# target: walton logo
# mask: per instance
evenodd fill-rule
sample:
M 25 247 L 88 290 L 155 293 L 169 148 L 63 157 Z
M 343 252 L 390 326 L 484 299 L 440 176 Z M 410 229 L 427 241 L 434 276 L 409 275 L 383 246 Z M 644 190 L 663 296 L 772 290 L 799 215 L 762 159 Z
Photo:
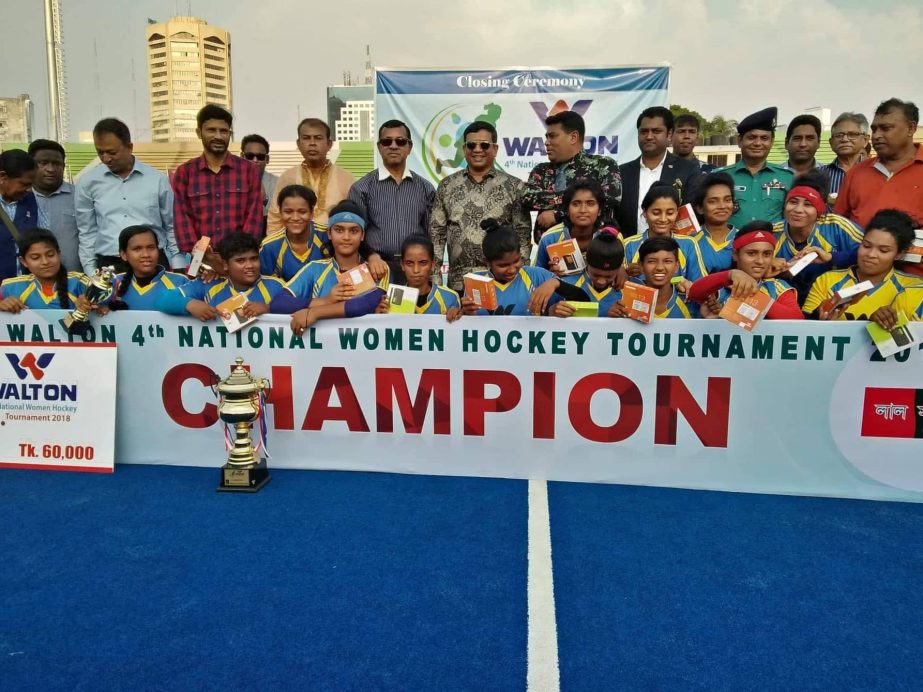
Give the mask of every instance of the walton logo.
M 569 110 L 583 117 L 592 103 L 592 99 L 577 100 L 571 108 L 562 98 L 554 103 L 550 109 L 544 102 L 530 102 L 530 104 L 543 125 L 548 117 L 555 115 L 560 112 Z
M 17 376 L 21 380 L 25 380 L 30 373 L 35 380 L 39 380 L 43 379 L 45 373 L 45 369 L 49 366 L 54 356 L 54 353 L 46 353 L 39 355 L 37 359 L 34 354 L 30 352 L 20 359 L 16 354 L 8 353 L 6 355 Z

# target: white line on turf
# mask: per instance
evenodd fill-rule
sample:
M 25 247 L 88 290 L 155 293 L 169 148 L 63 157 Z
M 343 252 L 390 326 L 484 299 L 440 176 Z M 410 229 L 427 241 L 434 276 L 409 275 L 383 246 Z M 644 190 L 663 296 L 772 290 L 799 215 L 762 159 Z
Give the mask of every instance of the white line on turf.
M 560 688 L 557 635 L 554 594 L 549 513 L 546 481 L 531 479 L 528 486 L 528 570 L 527 581 L 528 603 L 527 678 L 527 689 L 533 692 L 557 692 Z

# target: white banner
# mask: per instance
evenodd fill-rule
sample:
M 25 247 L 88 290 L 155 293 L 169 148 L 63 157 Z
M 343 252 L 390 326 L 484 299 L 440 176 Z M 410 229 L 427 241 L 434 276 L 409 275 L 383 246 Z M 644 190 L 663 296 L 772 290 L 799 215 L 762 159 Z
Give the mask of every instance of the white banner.
M 120 462 L 220 466 L 226 458 L 212 390 L 213 372 L 226 376 L 235 357 L 243 356 L 255 376 L 268 377 L 270 467 L 359 470 L 623 483 L 743 491 L 923 501 L 923 351 L 914 349 L 885 360 L 877 357 L 863 323 L 762 322 L 755 335 L 714 320 L 658 320 L 649 326 L 623 319 L 465 318 L 449 326 L 442 317 L 390 315 L 322 322 L 302 338 L 292 336 L 286 317 L 267 316 L 251 328 L 232 335 L 218 325 L 146 312 L 123 312 L 98 320 L 91 339 L 119 342 L 117 458 Z M 0 316 L 0 333 L 10 341 L 63 339 L 50 311 Z M 80 363 L 81 382 L 93 376 L 88 363 Z
M 610 156 L 624 163 L 638 156 L 636 119 L 644 108 L 655 105 L 668 106 L 669 65 L 659 65 L 578 69 L 536 68 L 505 68 L 494 70 L 397 69 L 383 68 L 376 72 L 376 124 L 395 118 L 408 124 L 415 143 L 409 161 L 410 168 L 436 182 L 465 166 L 463 130 L 474 120 L 488 121 L 495 126 L 499 133 L 497 165 L 516 177 L 525 179 L 536 164 L 546 161 L 544 141 L 545 118 L 561 110 L 571 110 L 580 114 L 586 122 L 585 150 L 589 153 Z
M 0 342 L 0 440 L 0 467 L 45 468 L 73 471 L 112 472 L 114 467 L 117 350 L 114 343 L 22 343 Z

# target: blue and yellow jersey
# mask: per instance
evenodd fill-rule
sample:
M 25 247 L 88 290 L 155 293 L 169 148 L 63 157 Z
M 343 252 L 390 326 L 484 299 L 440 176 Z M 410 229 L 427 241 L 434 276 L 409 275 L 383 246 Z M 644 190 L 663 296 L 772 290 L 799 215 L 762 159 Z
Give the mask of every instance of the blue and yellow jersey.
M 300 255 L 295 252 L 290 243 L 285 230 L 267 236 L 261 244 L 259 253 L 261 269 L 261 274 L 268 276 L 276 275 L 284 281 L 289 281 L 303 268 L 311 261 L 326 259 L 328 256 L 324 247 L 328 239 L 328 233 L 320 230 L 312 223 L 310 229 L 309 243 L 306 253 Z
M 724 242 L 718 243 L 713 240 L 707 228 L 703 229 L 692 237 L 698 248 L 706 273 L 710 274 L 731 269 L 733 262 L 733 243 L 738 232 L 735 227 L 731 227 L 729 232 Z
M 672 236 L 679 246 L 679 269 L 676 274 L 694 282 L 707 274 L 698 246 L 691 236 Z M 631 264 L 640 264 L 639 250 L 642 243 L 649 238 L 646 231 L 640 235 L 630 237 L 625 243 L 625 262 Z
M 285 288 L 284 282 L 273 276 L 263 276 L 251 287 L 243 291 L 236 290 L 229 279 L 218 279 L 208 282 L 198 279 L 189 282 L 177 289 L 184 298 L 200 300 L 214 306 L 241 293 L 247 296 L 248 301 L 270 304 L 271 300 Z
M 784 259 L 789 260 L 805 247 L 819 247 L 830 253 L 855 251 L 861 243 L 863 238 L 863 233 L 860 227 L 845 217 L 830 212 L 819 217 L 805 243 L 795 243 L 789 235 L 788 225 L 786 221 L 775 222 L 773 230 L 776 240 L 774 256 Z
M 5 279 L 0 286 L 0 300 L 12 297 L 18 298 L 28 309 L 73 309 L 76 303 L 76 299 L 85 292 L 86 287 L 82 281 L 84 274 L 77 272 L 69 272 L 67 276 L 67 288 L 69 304 L 65 306 L 61 306 L 58 296 L 57 286 L 55 282 L 45 286 L 31 274 Z
M 588 296 L 590 301 L 598 304 L 598 317 L 607 317 L 610 307 L 621 300 L 621 292 L 610 286 L 601 291 L 597 291 L 593 286 L 593 282 L 585 272 L 576 276 L 576 280 L 570 283 L 577 287 L 582 289 Z M 566 279 L 571 277 L 561 277 Z
M 899 293 L 892 304 L 892 306 L 896 311 L 901 312 L 906 316 L 909 321 L 923 321 L 923 283 L 906 287 L 903 292 Z
M 505 285 L 494 280 L 495 291 L 497 298 L 498 307 L 493 310 L 481 309 L 477 311 L 476 315 L 530 315 L 528 305 L 531 294 L 536 288 L 547 280 L 557 278 L 550 271 L 537 267 L 521 267 L 516 277 Z M 557 296 L 553 296 L 549 301 L 549 305 L 561 299 Z M 476 272 L 483 276 L 493 277 L 489 272 Z
M 182 274 L 168 271 L 161 267 L 158 272 L 147 285 L 141 286 L 133 276 L 123 296 L 113 296 L 113 300 L 122 300 L 131 310 L 155 310 L 154 304 L 157 298 L 162 292 L 180 287 L 189 282 L 189 278 Z M 125 273 L 116 275 L 116 294 L 125 280 Z
M 782 280 L 773 278 L 773 279 L 764 280 L 759 282 L 758 290 L 768 295 L 774 300 L 778 300 L 781 295 L 787 291 L 794 291 L 795 289 L 789 284 Z M 717 301 L 723 304 L 731 297 L 731 290 L 727 287 L 722 287 L 717 294 Z
M 848 320 L 865 320 L 880 307 L 891 305 L 903 290 L 918 283 L 918 278 L 907 275 L 892 269 L 884 279 L 854 304 L 847 308 L 839 319 Z M 836 291 L 850 287 L 860 283 L 853 268 L 828 271 L 817 278 L 810 290 L 808 296 L 803 305 L 804 312 L 809 315 L 819 308 L 822 303 L 833 295 Z
M 672 318 L 687 319 L 699 317 L 699 309 L 696 303 L 687 302 L 674 286 L 672 295 L 665 308 L 662 312 L 655 312 L 655 318 Z
M 455 307 L 460 308 L 461 306 L 459 295 L 455 291 L 450 288 L 433 284 L 432 288 L 425 302 L 422 306 L 417 306 L 415 310 L 415 314 L 440 314 L 445 315 L 449 309 Z
M 338 276 L 341 271 L 335 259 L 329 259 L 312 261 L 296 274 L 286 285 L 288 291 L 297 297 L 312 299 L 326 297 L 338 283 Z M 380 288 L 386 291 L 389 284 L 389 271 L 376 283 Z

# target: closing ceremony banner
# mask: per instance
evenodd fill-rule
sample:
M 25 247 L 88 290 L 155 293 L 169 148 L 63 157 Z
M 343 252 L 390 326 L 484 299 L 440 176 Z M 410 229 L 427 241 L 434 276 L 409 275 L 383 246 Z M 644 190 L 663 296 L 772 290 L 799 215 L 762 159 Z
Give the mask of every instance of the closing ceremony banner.
M 465 318 L 452 325 L 439 316 L 379 316 L 323 322 L 300 338 L 291 333 L 286 316 L 264 316 L 254 326 L 232 335 L 217 324 L 147 312 L 119 312 L 94 321 L 92 340 L 118 342 L 116 462 L 221 466 L 226 456 L 211 385 L 216 371 L 224 378 L 237 355 L 244 357 L 254 375 L 271 379 L 268 418 L 270 467 L 359 470 L 623 483 L 725 490 L 923 501 L 923 350 L 915 348 L 887 359 L 878 358 L 863 323 L 764 321 L 753 335 L 720 320 L 659 320 L 647 326 L 630 320 L 520 317 Z M 0 316 L 0 341 L 67 341 L 54 320 L 62 314 L 52 310 Z M 3 379 L 16 378 L 5 357 L 0 357 Z M 0 427 L 3 436 L 16 434 L 15 419 Z M 81 377 L 91 377 L 87 363 L 79 367 Z
M 580 113 L 586 124 L 585 150 L 589 153 L 610 156 L 623 163 L 638 156 L 636 118 L 644 108 L 655 105 L 668 106 L 669 65 L 655 65 L 582 69 L 528 68 L 507 68 L 492 70 L 378 69 L 376 76 L 376 124 L 395 118 L 407 123 L 414 137 L 414 146 L 408 163 L 411 169 L 430 178 L 434 183 L 465 166 L 463 130 L 474 120 L 488 121 L 495 126 L 499 133 L 497 165 L 514 176 L 525 179 L 536 164 L 546 160 L 544 142 L 545 118 L 564 109 Z

